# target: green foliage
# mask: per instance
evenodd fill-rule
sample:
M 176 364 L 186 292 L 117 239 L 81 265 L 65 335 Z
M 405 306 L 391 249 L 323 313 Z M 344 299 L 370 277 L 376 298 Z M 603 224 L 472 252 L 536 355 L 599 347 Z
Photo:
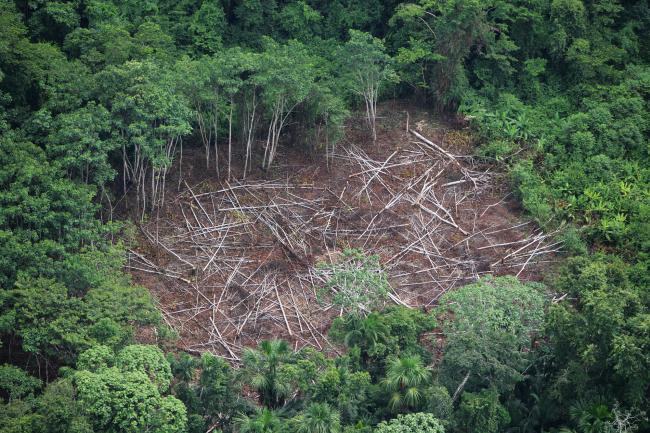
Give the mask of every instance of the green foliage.
M 531 160 L 523 161 L 513 167 L 512 174 L 513 179 L 518 188 L 518 197 L 522 203 L 539 224 L 543 224 L 548 223 L 552 217 L 552 207 L 549 203 L 551 195 L 550 189 L 539 174 L 535 169 Z
M 491 41 L 490 24 L 486 12 L 487 7 L 498 8 L 502 6 L 501 1 L 489 6 L 486 2 L 476 1 L 462 1 L 436 2 L 422 0 L 414 4 L 406 3 L 399 6 L 390 22 L 391 26 L 402 29 L 395 32 L 395 42 L 400 48 L 399 60 L 404 72 L 405 80 L 413 86 L 425 89 L 439 108 L 456 107 L 468 88 L 467 74 L 463 65 L 474 45 L 483 44 L 488 55 L 508 67 L 511 58 L 506 54 L 513 50 L 512 44 L 496 39 Z
M 382 375 L 385 361 L 391 356 L 412 355 L 417 355 L 427 363 L 432 355 L 420 345 L 420 335 L 437 327 L 433 316 L 425 314 L 421 311 L 397 306 L 388 308 L 380 313 L 373 312 L 364 317 L 353 313 L 334 320 L 330 329 L 330 335 L 336 341 L 344 344 L 350 348 L 359 348 L 362 364 L 367 369 L 376 377 Z
M 369 401 L 369 393 L 371 382 L 370 374 L 365 371 L 351 371 L 346 365 L 338 366 L 332 365 L 327 367 L 322 371 L 318 375 L 314 383 L 310 385 L 307 391 L 308 398 L 313 401 L 327 403 L 330 407 L 337 408 L 344 423 L 350 424 L 362 418 L 367 415 L 367 408 Z
M 425 391 L 426 405 L 427 412 L 431 413 L 445 425 L 447 425 L 452 417 L 453 409 L 453 402 L 449 393 L 445 387 L 438 384 L 434 384 Z
M 398 81 L 398 77 L 392 66 L 392 59 L 385 51 L 384 43 L 370 34 L 351 29 L 349 30 L 350 37 L 346 44 L 342 46 L 337 54 L 342 70 L 342 79 L 352 96 L 364 101 L 366 109 L 366 119 L 373 136 L 373 142 L 377 139 L 376 127 L 377 105 L 383 86 Z
M 171 381 L 172 375 L 169 363 L 160 349 L 154 346 L 142 345 L 130 345 L 121 350 L 117 355 L 115 359 L 115 364 L 121 371 L 128 372 L 142 371 L 147 374 L 150 380 L 157 385 L 161 392 L 167 391 Z
M 485 277 L 476 283 L 468 285 L 446 294 L 442 297 L 438 311 L 442 319 L 442 329 L 446 338 L 446 345 L 440 371 L 440 378 L 451 392 L 467 379 L 465 389 L 472 391 L 492 386 L 503 392 L 512 391 L 516 383 L 523 379 L 533 339 L 540 330 L 543 319 L 544 300 L 538 285 L 520 283 L 515 277 Z
M 469 433 L 474 432 L 497 433 L 503 431 L 504 427 L 510 422 L 510 417 L 507 410 L 503 407 L 499 401 L 498 392 L 493 389 L 486 389 L 478 393 L 471 393 L 467 392 L 463 394 L 461 403 L 456 414 L 455 414 L 458 431 Z
M 282 30 L 283 35 L 288 38 L 294 38 L 298 40 L 304 41 L 308 40 L 318 33 L 323 17 L 319 11 L 314 9 L 306 2 L 302 0 L 287 3 L 278 13 L 278 20 Z
M 242 372 L 246 380 L 259 394 L 261 403 L 271 408 L 276 408 L 282 405 L 291 392 L 291 384 L 286 381 L 279 371 L 283 364 L 289 361 L 293 355 L 286 341 L 280 340 L 268 340 L 260 343 L 257 349 L 246 349 L 242 357 L 244 365 Z
M 263 40 L 264 50 L 259 57 L 259 66 L 252 78 L 252 84 L 261 90 L 261 97 L 270 125 L 266 140 L 264 155 L 264 166 L 268 169 L 274 160 L 280 136 L 289 116 L 297 106 L 305 101 L 312 91 L 316 77 L 313 59 L 303 44 L 293 40 L 285 44 L 279 44 L 268 37 Z
M 42 384 L 40 380 L 31 376 L 24 371 L 11 365 L 5 364 L 0 367 L 0 391 L 7 396 L 10 403 L 12 400 L 21 399 L 32 394 L 41 387 Z
M 108 111 L 103 107 L 91 102 L 87 106 L 71 112 L 61 114 L 52 120 L 48 128 L 53 131 L 47 138 L 47 156 L 60 165 L 61 169 L 67 172 L 69 177 L 83 182 L 101 186 L 106 184 L 115 177 L 116 172 L 109 162 L 109 154 L 117 148 L 118 143 L 110 139 L 110 119 Z
M 346 73 L 351 92 L 361 95 L 367 86 L 376 86 L 380 88 L 382 84 L 397 81 L 397 76 L 392 67 L 392 61 L 390 56 L 386 54 L 383 42 L 379 39 L 372 36 L 371 34 L 354 30 L 350 30 L 349 35 L 349 39 L 341 49 L 339 56 Z
M 188 413 L 188 424 L 190 433 L 203 432 L 212 426 L 218 426 L 222 428 L 229 426 L 236 414 L 244 410 L 245 406 L 240 395 L 240 389 L 235 380 L 235 374 L 227 362 L 205 352 L 199 360 L 184 353 L 177 357 L 170 356 L 171 369 L 177 381 L 173 388 L 174 393 L 186 406 Z
M 0 424 L 0 431 L 3 433 L 18 433 L 42 431 L 43 419 L 40 415 L 35 413 L 31 405 L 22 401 L 17 402 L 4 405 L 0 405 L 0 420 L 3 420 Z
M 318 264 L 322 274 L 328 280 L 319 295 L 324 298 L 330 298 L 332 303 L 355 314 L 367 314 L 371 308 L 376 307 L 387 298 L 390 288 L 388 282 L 379 262 L 379 257 L 375 255 L 367 256 L 361 251 L 356 249 L 346 249 L 335 263 L 329 264 Z
M 3 305 L 5 313 L 2 321 L 8 324 L 7 329 L 3 329 L 4 333 L 13 332 L 21 337 L 23 350 L 35 354 L 62 358 L 64 361 L 71 362 L 74 358 L 74 352 L 88 347 L 90 343 L 87 333 L 88 329 L 81 326 L 84 319 L 82 315 L 83 302 L 80 298 L 68 297 L 67 290 L 64 286 L 51 280 L 40 279 L 35 281 L 19 281 L 15 289 L 4 294 Z
M 506 96 L 502 93 L 496 101 L 479 97 L 467 100 L 463 110 L 468 113 L 479 132 L 489 142 L 483 148 L 484 155 L 513 162 L 511 172 L 518 196 L 526 210 L 542 224 L 547 224 L 554 219 L 558 222 L 568 221 L 586 226 L 584 232 L 591 241 L 621 248 L 633 247 L 644 249 L 647 242 L 644 227 L 648 199 L 647 195 L 648 173 L 643 167 L 648 155 L 642 150 L 648 138 L 647 105 L 640 102 L 648 93 L 648 73 L 646 67 L 628 66 L 624 78 L 615 83 L 585 85 L 575 89 L 572 99 L 551 88 L 552 97 L 542 98 L 535 104 L 526 105 L 513 95 Z M 540 85 L 538 77 L 527 78 Z
M 150 182 L 154 183 L 156 178 L 167 171 L 172 164 L 177 140 L 191 132 L 190 123 L 191 111 L 183 97 L 175 91 L 176 83 L 172 74 L 155 62 L 147 61 L 129 61 L 119 66 L 109 66 L 98 74 L 100 100 L 110 111 L 112 119 L 111 126 L 114 132 L 114 138 L 123 150 L 124 170 L 123 176 L 136 184 L 139 201 L 143 200 L 143 208 L 146 208 L 146 196 L 145 183 L 149 176 L 153 178 Z M 154 189 L 151 205 L 155 205 L 158 198 Z
M 99 374 L 83 371 L 76 373 L 74 379 L 79 399 L 86 414 L 95 428 L 104 431 L 113 431 L 136 432 L 147 429 L 154 431 L 183 431 L 185 427 L 185 409 L 183 405 L 179 407 L 169 400 L 174 397 L 161 398 L 156 387 L 143 372 L 121 372 L 114 367 L 102 370 Z M 170 420 L 174 424 L 166 424 Z
M 49 384 L 43 394 L 39 399 L 37 405 L 37 413 L 42 416 L 44 421 L 41 431 L 49 433 L 90 433 L 94 431 L 89 420 L 84 414 L 81 402 L 77 400 L 77 393 L 71 379 L 63 378 Z
M 547 431 L 567 427 L 579 432 L 649 430 L 642 410 L 648 406 L 648 262 L 650 251 L 650 68 L 650 14 L 644 1 L 518 0 L 381 1 L 365 0 L 8 1 L 0 1 L 0 330 L 2 359 L 15 364 L 0 366 L 0 432 L 65 432 L 192 431 L 328 431 L 365 432 L 393 411 L 424 411 L 379 424 L 376 430 L 441 431 L 442 425 L 455 431 Z M 510 175 L 515 197 L 530 216 L 546 229 L 561 228 L 564 253 L 581 257 L 562 261 L 558 275 L 548 279 L 556 297 L 542 325 L 542 295 L 533 287 L 508 279 L 485 280 L 446 294 L 436 312 L 446 339 L 441 359 L 420 339 L 437 326 L 433 315 L 398 307 L 379 312 L 390 289 L 377 259 L 353 250 L 322 271 L 328 282 L 320 295 L 351 313 L 335 320 L 329 335 L 347 347 L 347 355 L 330 360 L 308 349 L 293 354 L 286 343 L 270 342 L 246 353 L 242 373 L 236 375 L 223 358 L 174 356 L 171 369 L 158 348 L 132 344 L 133 326 L 158 324 L 159 316 L 146 289 L 132 286 L 123 272 L 124 249 L 107 241 L 116 225 L 101 222 L 112 217 L 118 191 L 133 188 L 141 211 L 161 205 L 164 180 L 184 146 L 202 145 L 218 182 L 226 177 L 220 167 L 243 160 L 247 173 L 260 164 L 269 171 L 282 144 L 331 155 L 350 110 L 364 101 L 368 123 L 376 139 L 377 102 L 390 88 L 395 96 L 412 96 L 434 108 L 465 113 L 480 143 L 475 154 Z M 241 381 L 273 410 L 256 411 L 241 395 Z
M 414 414 L 399 415 L 394 419 L 380 423 L 374 431 L 377 433 L 444 433 L 445 429 L 439 420 L 435 418 L 432 414 L 426 413 L 412 413 Z
M 44 152 L 36 146 L 22 140 L 12 133 L 0 136 L 0 218 L 0 285 L 5 288 L 12 287 L 19 271 L 28 274 L 46 274 L 60 268 L 61 260 L 78 251 L 80 246 L 99 241 L 100 226 L 94 218 L 96 207 L 91 201 L 94 194 L 93 188 L 78 185 L 59 175 L 58 170 L 48 163 Z
M 189 28 L 191 36 L 191 44 L 193 48 L 202 53 L 211 54 L 216 53 L 221 48 L 223 36 L 226 28 L 226 17 L 220 1 L 216 0 L 202 1 L 200 6 L 192 16 Z
M 144 429 L 156 432 L 185 432 L 186 410 L 182 403 L 173 397 L 160 395 L 157 386 L 147 378 L 146 367 L 121 370 L 113 365 L 114 353 L 106 347 L 97 346 L 80 355 L 79 370 L 69 372 L 66 377 L 48 384 L 43 393 L 36 398 L 30 394 L 32 390 L 40 387 L 40 381 L 16 370 L 3 370 L 7 382 L 12 382 L 11 398 L 23 398 L 9 403 L 0 408 L 0 418 L 8 428 L 2 432 L 17 431 L 56 433 L 89 433 L 93 431 L 118 432 L 138 432 Z M 122 352 L 128 352 L 129 346 Z
M 305 411 L 298 417 L 294 420 L 297 425 L 297 432 L 302 433 L 336 433 L 340 432 L 340 418 L 338 413 L 325 403 L 313 403 L 307 407 Z
M 115 364 L 115 355 L 111 348 L 103 345 L 96 345 L 80 354 L 77 360 L 77 368 L 80 370 L 85 370 L 93 372 L 97 372 Z
M 20 337 L 23 351 L 45 357 L 55 361 L 71 364 L 78 353 L 96 344 L 104 344 L 115 347 L 123 344 L 131 339 L 131 325 L 135 323 L 148 324 L 157 323 L 159 315 L 153 308 L 149 294 L 141 288 L 108 284 L 91 289 L 82 297 L 71 296 L 63 285 L 50 279 L 20 279 L 14 288 L 1 294 L 2 310 L 0 317 L 1 331 L 6 334 Z
M 550 345 L 557 370 L 550 381 L 549 397 L 558 403 L 571 401 L 575 399 L 587 399 L 594 393 L 614 399 L 628 407 L 645 407 L 650 385 L 648 347 L 650 340 L 647 334 L 649 298 L 645 292 L 646 277 L 638 278 L 647 271 L 642 268 L 634 268 L 611 256 L 571 258 L 563 268 L 555 283 L 557 293 L 567 293 L 575 302 L 563 302 L 553 305 L 545 321 Z M 608 403 L 611 410 L 613 402 L 609 399 Z
M 430 382 L 431 374 L 423 365 L 419 357 L 414 356 L 389 359 L 386 371 L 386 376 L 383 381 L 383 385 L 390 394 L 389 406 L 391 410 L 397 412 L 406 409 L 416 410 L 420 408 L 425 399 L 425 387 Z
M 342 318 L 335 319 L 330 330 L 330 334 L 336 341 L 344 343 L 348 347 L 352 348 L 357 347 L 361 349 L 362 355 L 366 358 L 377 355 L 382 356 L 387 352 L 386 344 L 390 335 L 389 327 L 384 323 L 383 316 L 376 312 L 374 312 L 365 317 L 360 316 L 356 314 L 350 314 Z
M 110 432 L 138 432 L 145 430 L 162 433 L 180 433 L 185 431 L 187 420 L 186 409 L 182 402 L 171 396 L 163 396 L 160 391 L 165 391 L 169 384 L 170 367 L 160 351 L 156 347 L 136 345 L 124 347 L 115 357 L 115 365 L 103 366 L 94 371 L 80 370 L 74 373 L 72 378 L 80 405 L 84 414 L 96 430 Z M 96 351 L 93 355 L 84 356 L 82 360 L 97 358 Z M 94 361 L 92 366 L 96 367 L 98 363 Z
M 271 410 L 264 408 L 251 416 L 247 415 L 241 415 L 234 420 L 237 433 L 278 433 L 282 431 L 282 422 L 276 413 Z

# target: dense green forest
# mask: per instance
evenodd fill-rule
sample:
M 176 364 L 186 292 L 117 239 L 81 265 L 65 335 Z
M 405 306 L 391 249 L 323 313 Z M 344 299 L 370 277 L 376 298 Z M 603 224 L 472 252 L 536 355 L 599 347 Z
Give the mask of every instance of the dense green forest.
M 381 433 L 616 432 L 650 431 L 650 197 L 650 3 L 646 0 L 360 0 L 17 0 L 0 2 L 0 432 L 157 432 L 377 432 Z M 175 334 L 166 326 L 148 290 L 132 284 L 123 267 L 131 220 L 145 219 L 165 201 L 165 183 L 184 146 L 204 151 L 206 168 L 222 181 L 270 169 L 280 156 L 279 146 L 292 146 L 309 155 L 329 155 L 351 113 L 361 112 L 371 140 L 377 138 L 377 103 L 388 98 L 410 99 L 434 112 L 466 118 L 478 142 L 475 155 L 507 172 L 514 196 L 540 227 L 560 231 L 564 254 L 542 283 L 523 283 L 509 276 L 482 279 L 444 295 L 430 312 L 396 306 L 370 312 L 352 310 L 334 321 L 328 335 L 345 350 L 335 358 L 307 348 L 296 352 L 283 340 L 262 341 L 245 351 L 239 369 L 210 353 L 198 357 L 169 350 Z M 382 276 L 360 273 L 354 281 L 383 290 Z M 137 331 L 152 328 L 158 345 L 138 344 Z M 129 190 L 129 212 L 113 215 L 116 203 Z M 432 338 L 444 336 L 443 353 L 432 352 Z

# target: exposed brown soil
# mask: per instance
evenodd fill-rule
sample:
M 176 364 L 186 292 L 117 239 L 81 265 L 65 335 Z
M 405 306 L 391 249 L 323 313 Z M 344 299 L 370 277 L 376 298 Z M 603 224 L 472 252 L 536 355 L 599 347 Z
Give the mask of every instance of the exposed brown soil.
M 442 121 L 421 110 L 391 102 L 380 107 L 378 142 L 372 143 L 361 119 L 351 120 L 345 136 L 328 164 L 324 156 L 310 157 L 298 149 L 284 148 L 269 173 L 254 172 L 243 180 L 239 169 L 231 181 L 219 180 L 213 170 L 206 169 L 203 154 L 199 150 L 184 154 L 182 171 L 177 170 L 167 181 L 166 206 L 142 225 L 142 243 L 130 254 L 129 268 L 137 282 L 149 288 L 158 301 L 168 323 L 180 333 L 179 348 L 190 351 L 212 351 L 236 362 L 243 347 L 274 337 L 290 340 L 296 349 L 309 345 L 328 352 L 338 350 L 324 337 L 332 319 L 342 311 L 316 300 L 316 291 L 328 277 L 316 267 L 317 263 L 335 261 L 344 248 L 354 247 L 379 256 L 392 288 L 391 302 L 418 308 L 431 308 L 444 292 L 488 274 L 517 274 L 524 280 L 537 280 L 558 247 L 533 224 L 521 219 L 520 212 L 507 190 L 505 179 L 495 168 L 472 160 L 473 144 L 469 131 L 454 121 Z M 432 142 L 433 146 L 405 130 L 407 109 L 410 128 Z

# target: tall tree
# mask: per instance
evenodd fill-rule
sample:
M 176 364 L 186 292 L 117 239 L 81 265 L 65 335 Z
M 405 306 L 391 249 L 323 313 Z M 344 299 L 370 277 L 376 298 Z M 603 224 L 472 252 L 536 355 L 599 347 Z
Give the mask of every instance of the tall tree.
M 390 56 L 386 54 L 383 42 L 369 34 L 355 30 L 349 30 L 350 37 L 339 53 L 339 59 L 342 64 L 344 77 L 350 91 L 365 101 L 366 120 L 375 142 L 377 138 L 376 126 L 377 112 L 377 105 L 383 85 L 397 80 L 397 76 L 392 66 L 392 61 Z
M 404 410 L 416 410 L 420 408 L 425 399 L 425 389 L 431 380 L 431 373 L 422 363 L 418 356 L 406 356 L 389 360 L 383 385 L 390 394 L 389 406 L 392 411 L 397 412 Z
M 138 202 L 143 212 L 148 208 L 154 209 L 164 201 L 165 182 L 167 174 L 174 160 L 178 145 L 182 143 L 182 137 L 191 131 L 189 121 L 191 113 L 186 101 L 180 94 L 174 91 L 176 84 L 169 73 L 159 65 L 151 61 L 132 61 L 118 67 L 108 67 L 98 75 L 102 85 L 100 99 L 110 110 L 116 138 L 122 149 L 124 189 L 127 181 L 132 181 L 135 185 Z
M 421 412 L 405 415 L 398 415 L 397 418 L 382 422 L 378 424 L 375 430 L 378 433 L 445 433 L 444 425 L 430 413 Z
M 497 387 L 503 393 L 512 392 L 516 383 L 522 380 L 528 363 L 530 351 L 535 334 L 540 332 L 544 313 L 544 300 L 539 287 L 534 284 L 523 284 L 513 277 L 501 277 L 497 278 L 485 278 L 476 283 L 468 285 L 447 294 L 441 298 L 439 313 L 448 318 L 441 323 L 446 339 L 445 351 L 440 369 L 440 377 L 456 400 L 464 389 L 472 391 L 491 386 Z
M 261 90 L 262 97 L 267 113 L 268 130 L 264 150 L 263 167 L 268 170 L 275 158 L 282 133 L 294 109 L 306 99 L 311 92 L 315 77 L 313 60 L 304 46 L 296 41 L 290 41 L 286 44 L 280 44 L 270 39 L 264 39 L 264 48 L 260 60 L 260 68 L 252 79 Z
M 160 375 L 151 376 L 153 367 L 169 373 L 169 365 L 161 353 L 153 357 L 157 360 L 155 366 L 132 356 L 134 352 L 161 352 L 156 348 L 140 346 L 135 349 L 128 346 L 116 356 L 116 366 L 102 365 L 94 371 L 82 370 L 75 372 L 72 378 L 83 412 L 97 431 L 109 431 L 134 432 L 149 431 L 157 433 L 181 433 L 186 431 L 187 415 L 184 405 L 174 397 L 162 395 L 167 391 L 169 383 L 160 382 Z
M 274 409 L 282 406 L 286 398 L 289 394 L 291 390 L 290 385 L 280 373 L 280 368 L 283 364 L 291 359 L 293 355 L 289 346 L 285 340 L 267 340 L 260 343 L 257 349 L 253 349 L 247 348 L 244 352 L 242 359 L 244 364 L 242 373 L 244 380 L 252 386 L 259 394 L 259 398 L 260 402 L 270 408 Z
M 390 23 L 397 29 L 396 37 L 401 38 L 397 59 L 405 69 L 405 75 L 413 86 L 427 88 L 439 109 L 456 108 L 464 94 L 468 89 L 468 78 L 463 65 L 475 44 L 482 40 L 490 31 L 486 16 L 487 3 L 477 0 L 454 0 L 447 2 L 434 2 L 427 0 L 422 0 L 416 3 L 403 3 L 397 9 Z
M 338 413 L 325 403 L 312 403 L 307 407 L 303 413 L 296 418 L 297 430 L 300 433 L 337 433 L 341 431 L 340 421 L 340 417 Z
M 265 408 L 252 415 L 241 415 L 234 420 L 237 433 L 280 433 L 282 430 L 282 421 L 274 411 Z

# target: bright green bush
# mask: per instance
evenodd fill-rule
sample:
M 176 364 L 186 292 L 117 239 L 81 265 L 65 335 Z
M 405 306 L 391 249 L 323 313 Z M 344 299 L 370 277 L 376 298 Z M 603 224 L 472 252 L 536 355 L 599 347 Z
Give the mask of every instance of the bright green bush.
M 389 287 L 386 277 L 379 263 L 379 257 L 375 255 L 367 256 L 359 249 L 346 249 L 338 260 L 331 264 L 319 264 L 326 283 L 320 292 L 320 296 L 331 300 L 333 304 L 343 308 L 347 311 L 357 314 L 367 314 L 372 308 L 380 305 L 388 296 Z
M 187 427 L 187 411 L 184 404 L 174 397 L 162 394 L 168 389 L 171 378 L 171 370 L 169 364 L 159 349 L 153 346 L 134 345 L 123 348 L 114 358 L 114 365 L 106 348 L 96 347 L 80 355 L 79 369 L 70 376 L 76 392 L 75 400 L 79 402 L 82 412 L 96 430 L 110 432 L 139 432 L 145 430 L 160 433 L 178 433 L 185 432 Z M 93 370 L 85 370 L 89 365 Z
M 439 420 L 435 418 L 432 414 L 426 413 L 412 413 L 414 414 L 402 415 L 398 415 L 397 418 L 378 424 L 374 431 L 377 433 L 444 433 L 445 429 Z

